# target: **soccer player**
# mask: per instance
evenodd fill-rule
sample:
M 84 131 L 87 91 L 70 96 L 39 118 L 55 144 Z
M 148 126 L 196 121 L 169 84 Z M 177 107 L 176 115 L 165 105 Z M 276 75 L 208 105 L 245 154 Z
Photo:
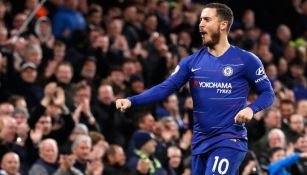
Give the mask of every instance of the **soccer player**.
M 194 124 L 192 144 L 192 174 L 199 175 L 223 174 L 231 175 L 238 174 L 238 169 L 241 162 L 244 158 L 247 151 L 247 135 L 245 123 L 251 120 L 254 114 L 270 106 L 274 100 L 274 93 L 271 85 L 266 75 L 262 64 L 258 57 L 251 53 L 229 44 L 227 37 L 231 26 L 233 22 L 233 12 L 228 6 L 218 3 L 212 3 L 205 5 L 201 14 L 199 28 L 204 47 L 181 61 L 172 74 L 167 80 L 141 94 L 123 99 L 118 99 L 115 104 L 119 110 L 124 111 L 133 105 L 141 105 L 158 102 L 176 91 L 188 81 L 189 81 L 191 93 L 193 100 L 194 120 Z M 249 85 L 253 85 L 259 93 L 257 100 L 247 105 L 247 98 L 249 91 Z

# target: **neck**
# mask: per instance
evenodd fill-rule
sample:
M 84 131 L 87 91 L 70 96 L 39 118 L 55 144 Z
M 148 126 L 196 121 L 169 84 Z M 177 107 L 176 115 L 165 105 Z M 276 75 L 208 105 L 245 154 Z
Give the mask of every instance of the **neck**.
M 227 51 L 230 46 L 230 45 L 228 41 L 227 37 L 221 37 L 220 41 L 215 45 L 211 47 L 208 47 L 208 51 L 213 55 L 216 57 L 218 57 L 222 55 Z

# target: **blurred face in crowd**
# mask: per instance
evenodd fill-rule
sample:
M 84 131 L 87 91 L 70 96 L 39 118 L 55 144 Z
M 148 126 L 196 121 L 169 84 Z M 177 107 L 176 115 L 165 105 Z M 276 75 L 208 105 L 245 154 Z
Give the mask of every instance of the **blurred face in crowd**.
M 14 104 L 16 108 L 21 108 L 26 109 L 27 108 L 27 104 L 24 98 L 20 98 L 14 103 L 16 104 Z
M 127 7 L 124 11 L 124 16 L 125 20 L 129 22 L 133 22 L 137 20 L 137 8 L 134 6 L 131 6 Z
M 39 150 L 39 154 L 42 159 L 48 163 L 54 164 L 57 160 L 58 153 L 58 149 L 57 145 L 54 142 L 46 141 L 44 142 L 43 142 L 40 149 Z
M 88 86 L 87 88 L 82 88 L 76 91 L 75 96 L 74 94 L 74 99 L 77 104 L 79 104 L 83 101 L 87 99 L 88 101 L 91 97 L 91 90 Z
M 282 135 L 278 132 L 272 132 L 269 138 L 268 139 L 269 148 L 282 147 L 286 146 L 285 145 L 285 139 L 284 135 Z
M 20 165 L 20 161 L 19 157 L 16 153 L 10 152 L 8 153 L 7 153 L 3 156 L 1 164 L 1 168 L 9 174 L 7 175 L 17 175 L 19 172 Z
M 281 110 L 282 118 L 289 119 L 289 118 L 294 112 L 294 106 L 290 103 L 281 103 Z
M 292 36 L 291 32 L 288 26 L 287 26 L 283 24 L 281 25 L 277 28 L 277 37 L 284 43 L 282 44 L 287 44 L 290 40 Z
M 181 33 L 180 31 L 179 38 L 179 43 L 185 46 L 189 47 L 192 41 L 191 35 L 187 32 L 186 31 L 182 31 Z
M 38 3 L 38 0 L 26 0 L 25 5 L 26 8 L 30 10 L 34 10 L 34 9 Z
M 110 82 L 113 84 L 121 86 L 124 82 L 124 73 L 121 71 L 117 70 L 113 70 L 110 75 Z
M 38 127 L 42 129 L 43 135 L 48 135 L 51 131 L 52 127 L 51 118 L 50 116 L 44 115 L 43 117 L 42 115 L 36 124 L 36 127 Z
M 23 112 L 19 112 L 15 114 L 14 117 L 16 119 L 17 125 L 20 125 L 22 123 L 27 123 L 27 117 Z
M 289 45 L 284 49 L 284 53 L 283 55 L 285 59 L 289 62 L 290 62 L 295 59 L 296 55 L 296 51 L 295 48 Z
M 155 120 L 152 114 L 148 113 L 147 115 L 143 117 L 143 118 L 138 125 L 139 128 L 150 132 L 153 132 L 155 124 Z
M 0 4 L 0 19 L 3 19 L 5 16 L 6 11 L 6 7 L 4 3 L 2 1 Z
M 148 155 L 151 155 L 155 153 L 156 149 L 157 142 L 153 139 L 150 140 L 144 144 L 141 148 L 142 152 L 143 152 Z
M 7 40 L 8 33 L 6 28 L 2 26 L 1 28 L 0 26 L 0 45 L 6 44 L 5 43 Z
M 7 142 L 10 143 L 14 142 L 16 137 L 17 128 L 17 124 L 15 119 L 11 117 L 7 117 L 3 119 L 3 124 L 4 124 L 2 129 L 1 132 L 1 138 Z
M 291 75 L 295 78 L 303 77 L 304 75 L 304 69 L 302 65 L 291 65 L 290 68 Z
M 55 75 L 56 75 L 57 80 L 61 83 L 67 84 L 70 83 L 73 76 L 73 71 L 71 67 L 72 66 L 70 66 L 66 64 L 60 64 L 58 68 Z
M 124 166 L 126 163 L 126 158 L 125 154 L 123 150 L 120 146 L 114 146 L 115 152 L 115 154 L 113 155 L 109 155 L 115 164 L 116 163 L 120 165 L 120 166 Z
M 135 81 L 131 83 L 131 88 L 134 92 L 138 94 L 144 92 L 145 88 L 144 90 L 144 82 L 142 81 Z
M 37 77 L 37 70 L 32 68 L 27 68 L 21 71 L 21 78 L 26 82 L 30 83 L 34 83 Z
M 94 61 L 86 61 L 82 68 L 81 73 L 82 77 L 90 79 L 93 79 L 95 77 L 96 71 L 96 62 Z
M 46 36 L 44 35 L 49 35 L 51 31 L 51 27 L 49 22 L 45 21 L 43 23 L 42 21 L 39 25 L 39 30 L 40 34 Z
M 25 14 L 19 13 L 14 17 L 13 23 L 13 27 L 16 29 L 19 29 L 25 21 L 27 18 L 27 16 Z
M 94 48 L 106 49 L 106 51 L 109 47 L 109 38 L 106 36 L 99 36 L 95 41 Z
M 136 68 L 134 63 L 132 62 L 127 62 L 123 64 L 123 72 L 125 76 L 130 77 L 131 75 L 136 73 Z
M 178 168 L 180 166 L 181 160 L 181 153 L 180 149 L 179 149 L 175 147 L 169 147 L 167 151 L 167 155 L 169 159 L 169 163 L 170 167 L 174 168 Z
M 14 107 L 12 104 L 8 103 L 1 103 L 0 106 L 0 116 L 5 115 L 11 116 L 13 115 Z
M 57 61 L 61 62 L 64 58 L 65 56 L 66 47 L 64 46 L 55 46 L 54 49 L 54 58 L 58 60 Z
M 287 61 L 283 58 L 281 58 L 279 59 L 278 68 L 278 73 L 281 75 L 286 74 L 288 70 L 288 65 Z
M 279 110 L 270 110 L 267 115 L 264 119 L 265 124 L 270 128 L 279 128 L 281 127 L 282 119 L 281 114 Z
M 266 33 L 265 33 L 261 35 L 259 43 L 262 45 L 265 45 L 270 46 L 271 44 L 271 38 L 270 34 Z
M 84 140 L 78 143 L 73 151 L 73 152 L 77 159 L 78 160 L 82 162 L 82 161 L 86 161 L 89 155 L 91 149 L 91 145 L 88 141 Z
M 115 20 L 112 20 L 110 24 L 107 26 L 108 34 L 113 37 L 120 35 L 122 32 L 123 25 L 122 21 L 118 19 L 113 19 Z
M 297 133 L 302 133 L 304 130 L 304 120 L 303 116 L 298 114 L 293 114 L 295 115 L 291 115 L 289 119 L 289 128 L 293 131 Z
M 277 67 L 273 64 L 269 64 L 271 65 L 267 66 L 266 71 L 267 75 L 269 78 L 269 79 L 273 80 L 277 79 Z
M 164 103 L 163 103 L 165 107 L 168 111 L 172 113 L 175 112 L 179 111 L 179 106 L 178 106 L 179 104 L 177 96 L 173 94 L 174 95 L 172 95 L 168 97 L 166 102 Z
M 299 137 L 295 144 L 295 148 L 296 148 L 303 152 L 307 152 L 307 136 L 303 136 Z
M 300 100 L 297 104 L 297 113 L 303 115 L 306 119 L 307 117 L 307 100 L 303 99 L 304 100 Z
M 91 14 L 88 19 L 89 23 L 92 24 L 96 25 L 100 25 L 100 24 L 102 20 L 102 12 L 101 11 L 97 11 L 92 13 Z
M 99 88 L 98 93 L 98 97 L 99 101 L 103 103 L 104 104 L 109 105 L 114 102 L 115 98 L 112 87 L 109 85 L 101 85 Z
M 276 151 L 272 156 L 270 159 L 271 163 L 275 162 L 279 160 L 280 160 L 285 157 L 286 154 L 284 150 L 278 150 L 280 151 Z
M 150 31 L 156 31 L 158 25 L 158 21 L 156 16 L 155 15 L 151 15 L 147 17 L 144 22 L 145 28 L 146 29 Z
M 37 48 L 40 46 L 36 46 L 38 47 L 36 48 L 37 47 L 33 48 L 33 50 L 28 51 L 26 55 L 26 59 L 28 62 L 32 62 L 33 63 L 37 66 L 39 66 L 41 63 L 42 58 L 42 54 L 40 48 Z
M 244 23 L 246 27 L 252 27 L 254 25 L 255 21 L 255 16 L 253 11 L 249 9 L 245 11 L 242 18 L 242 22 Z

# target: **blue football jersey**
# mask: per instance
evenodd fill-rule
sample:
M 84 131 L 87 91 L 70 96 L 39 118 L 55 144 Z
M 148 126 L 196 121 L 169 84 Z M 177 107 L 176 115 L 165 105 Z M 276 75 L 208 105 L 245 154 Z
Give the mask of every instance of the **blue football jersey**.
M 204 153 L 217 147 L 232 147 L 239 150 L 246 151 L 247 147 L 239 147 L 235 144 L 225 144 L 224 140 L 229 139 L 247 139 L 247 134 L 243 123 L 235 123 L 234 118 L 238 112 L 248 105 L 255 113 L 270 106 L 274 100 L 274 92 L 270 83 L 265 73 L 264 68 L 259 58 L 251 53 L 234 46 L 230 46 L 228 50 L 220 57 L 216 57 L 208 52 L 207 46 L 186 58 L 181 61 L 170 77 L 160 84 L 139 95 L 127 98 L 135 105 L 142 105 L 156 102 L 162 100 L 182 87 L 188 81 L 193 101 L 194 119 L 194 130 L 192 146 L 192 155 Z M 252 85 L 260 95 L 254 103 L 247 104 L 248 93 Z

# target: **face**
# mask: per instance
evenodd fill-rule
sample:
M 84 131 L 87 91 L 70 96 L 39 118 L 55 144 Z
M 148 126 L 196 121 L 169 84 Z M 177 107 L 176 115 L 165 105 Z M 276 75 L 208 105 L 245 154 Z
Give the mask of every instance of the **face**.
M 22 79 L 26 82 L 30 83 L 34 83 L 37 77 L 37 71 L 35 69 L 29 68 L 24 69 L 22 72 L 21 70 L 21 75 L 20 73 Z
M 169 159 L 169 163 L 170 167 L 174 168 L 178 168 L 181 162 L 181 151 L 179 149 L 170 147 L 167 151 L 167 155 Z
M 122 148 L 120 147 L 116 147 L 115 150 L 116 152 L 114 156 L 115 162 L 117 162 L 119 165 L 124 166 L 126 162 L 126 157 L 124 152 Z
M 271 137 L 268 142 L 269 142 L 269 148 L 280 147 L 284 147 L 285 140 L 284 139 L 280 134 L 276 133 L 272 133 L 271 136 Z
M 156 149 L 156 145 L 157 145 L 156 141 L 152 139 L 153 140 L 151 140 L 144 144 L 141 148 L 143 151 L 149 155 L 151 155 L 155 153 Z
M 45 142 L 42 146 L 41 151 L 40 149 L 40 153 L 39 153 L 41 158 L 48 163 L 51 163 L 52 164 L 56 162 L 58 154 L 58 150 L 57 146 L 50 142 Z
M 297 133 L 302 133 L 304 130 L 304 119 L 302 115 L 295 114 L 291 116 L 289 120 L 289 126 L 291 130 Z
M 8 103 L 4 103 L 0 105 L 0 115 L 7 115 L 12 116 L 13 115 L 14 107 L 12 104 Z
M 289 119 L 290 115 L 292 115 L 294 112 L 294 106 L 291 104 L 286 103 L 282 103 L 281 105 L 281 109 L 282 117 L 286 119 Z
M 82 141 L 78 143 L 73 151 L 74 155 L 75 154 L 77 158 L 77 160 L 83 161 L 87 160 L 89 154 L 91 149 L 91 146 L 89 142 L 85 141 Z
M 40 23 L 39 27 L 39 31 L 40 31 L 42 35 L 46 35 L 50 33 L 51 29 L 50 31 L 50 27 L 49 23 L 45 22 L 41 22 L 43 23 Z
M 89 18 L 89 20 L 92 24 L 96 25 L 99 25 L 100 24 L 102 20 L 102 16 L 101 12 L 95 12 L 94 14 L 93 12 Z
M 57 58 L 57 61 L 62 61 L 64 59 L 65 55 L 65 49 L 67 49 L 63 46 L 59 47 L 61 46 L 55 46 L 54 49 L 54 56 L 56 60 Z
M 6 171 L 8 174 L 13 175 L 18 174 L 20 166 L 20 162 L 19 157 L 16 153 L 7 153 L 3 158 L 1 165 L 2 169 Z
M 140 129 L 142 129 L 152 132 L 154 128 L 155 124 L 155 120 L 153 116 L 151 114 L 147 114 L 143 119 L 143 120 L 139 125 Z
M 305 152 L 307 151 L 307 137 L 305 136 L 303 137 L 299 137 L 296 143 L 295 144 L 295 148 L 299 149 L 300 151 Z
M 98 97 L 99 101 L 105 104 L 110 105 L 115 99 L 115 97 L 111 86 L 107 85 L 103 85 L 99 88 L 99 92 Z
M 1 136 L 2 136 L 4 140 L 10 143 L 14 142 L 15 138 L 16 138 L 17 126 L 16 120 L 13 118 L 9 118 L 5 119 L 4 125 L 1 132 Z
M 129 76 L 136 73 L 136 71 L 135 64 L 131 62 L 127 62 L 129 63 L 124 63 L 123 66 L 123 72 L 125 76 Z
M 91 96 L 91 93 L 90 88 L 83 88 L 79 90 L 78 90 L 74 96 L 74 99 L 77 104 L 79 104 L 84 100 L 88 99 L 89 100 Z
M 205 45 L 209 47 L 214 47 L 219 42 L 221 33 L 221 27 L 220 29 L 221 22 L 216 13 L 216 9 L 212 8 L 205 8 L 202 12 L 201 14 L 199 28 L 201 35 L 204 46 Z
M 114 71 L 112 72 L 110 77 L 112 82 L 114 82 L 116 84 L 120 84 L 124 82 L 124 76 L 123 72 L 119 71 Z
M 15 117 L 15 118 L 18 126 L 19 125 L 22 123 L 26 123 L 27 122 L 27 118 L 24 114 L 23 112 L 18 112 L 20 113 L 16 113 L 14 117 Z
M 96 63 L 93 61 L 87 61 L 83 66 L 81 71 L 81 75 L 86 78 L 90 78 L 90 79 L 94 78 L 94 77 L 96 73 Z
M 303 115 L 306 119 L 307 117 L 307 100 L 302 100 L 298 102 L 297 111 L 297 113 Z
M 275 152 L 272 156 L 270 160 L 271 160 L 272 163 L 277 161 L 280 160 L 285 157 L 285 151 L 284 150 L 280 150 L 276 152 Z
M 73 76 L 73 73 L 71 67 L 67 65 L 60 65 L 58 68 L 58 69 L 56 73 L 56 77 L 59 82 L 66 84 L 70 83 L 71 80 Z
M 24 14 L 17 14 L 14 19 L 13 23 L 13 27 L 16 29 L 19 29 L 25 21 L 27 18 L 28 17 Z
M 36 122 L 36 127 L 38 127 L 42 129 L 43 133 L 43 135 L 48 135 L 51 131 L 52 127 L 51 118 L 50 116 L 41 116 L 37 123 Z

